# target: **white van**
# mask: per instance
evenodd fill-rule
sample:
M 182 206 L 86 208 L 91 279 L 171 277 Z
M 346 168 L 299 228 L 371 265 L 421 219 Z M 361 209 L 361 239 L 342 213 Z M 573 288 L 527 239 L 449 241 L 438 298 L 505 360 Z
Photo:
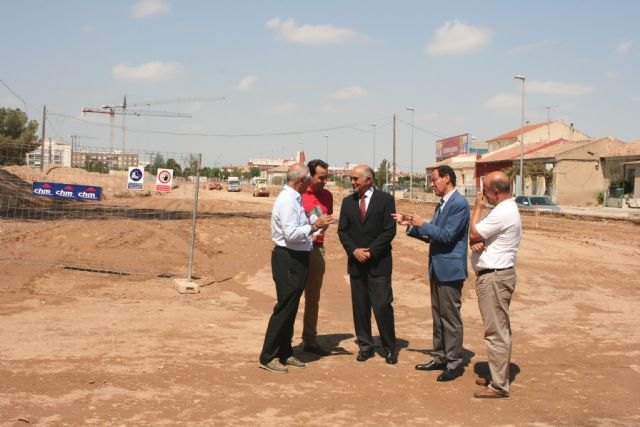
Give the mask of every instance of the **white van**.
M 240 192 L 240 181 L 238 177 L 233 177 L 229 176 L 227 182 L 227 191 L 232 192 Z

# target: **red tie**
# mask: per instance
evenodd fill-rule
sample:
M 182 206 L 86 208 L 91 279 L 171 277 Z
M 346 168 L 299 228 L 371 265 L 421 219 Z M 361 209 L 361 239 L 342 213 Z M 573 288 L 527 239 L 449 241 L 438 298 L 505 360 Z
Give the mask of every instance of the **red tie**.
M 363 195 L 360 199 L 360 210 L 361 222 L 365 222 L 364 221 L 366 214 L 366 196 Z

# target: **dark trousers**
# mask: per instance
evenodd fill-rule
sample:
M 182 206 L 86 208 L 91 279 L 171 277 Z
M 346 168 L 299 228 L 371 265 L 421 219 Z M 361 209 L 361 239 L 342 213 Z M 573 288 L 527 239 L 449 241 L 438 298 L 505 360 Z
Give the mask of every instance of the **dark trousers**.
M 300 299 L 304 290 L 308 272 L 309 252 L 296 251 L 276 246 L 272 252 L 271 262 L 273 279 L 276 287 L 277 301 L 269 321 L 259 362 L 266 364 L 276 357 L 283 361 L 292 355 L 293 351 L 291 343 L 293 335 L 295 319 L 297 314 Z
M 372 335 L 371 320 L 371 313 L 373 310 L 383 346 L 386 351 L 395 351 L 396 341 L 393 306 L 392 308 L 393 295 L 391 284 L 391 276 L 373 276 L 369 274 L 365 274 L 358 276 L 350 276 L 353 316 L 358 346 L 361 351 L 372 351 L 374 347 Z
M 455 369 L 462 365 L 463 360 L 462 356 L 463 340 L 463 324 L 460 311 L 461 307 L 461 292 L 464 281 L 443 282 L 439 282 L 434 275 L 430 281 L 432 314 L 433 320 L 433 359 L 438 363 L 446 363 L 446 367 L 450 369 Z

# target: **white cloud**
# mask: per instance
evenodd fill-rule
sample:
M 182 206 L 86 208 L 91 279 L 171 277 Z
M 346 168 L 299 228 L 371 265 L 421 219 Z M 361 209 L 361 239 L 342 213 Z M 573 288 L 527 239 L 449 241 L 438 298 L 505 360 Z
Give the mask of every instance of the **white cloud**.
M 555 46 L 561 44 L 555 40 L 546 39 L 541 41 L 528 44 L 527 45 L 517 46 L 509 50 L 509 54 L 521 54 L 528 53 L 534 50 L 544 48 Z
M 272 18 L 266 22 L 265 26 L 276 33 L 280 38 L 293 43 L 309 45 L 325 45 L 340 44 L 352 41 L 366 41 L 370 38 L 349 28 L 341 28 L 330 25 L 299 25 L 291 18 L 284 20 L 280 18 Z
M 236 89 L 236 90 L 243 91 L 248 91 L 252 89 L 258 78 L 254 75 L 250 75 L 245 77 L 237 84 Z
M 493 32 L 488 29 L 468 25 L 456 20 L 447 22 L 436 31 L 435 39 L 428 43 L 425 49 L 425 53 L 432 56 L 437 56 L 463 54 L 479 50 L 490 42 L 493 36 Z
M 620 71 L 614 70 L 609 70 L 604 73 L 604 78 L 608 80 L 616 80 L 620 78 L 622 76 L 621 75 Z
M 537 93 L 551 95 L 561 95 L 576 96 L 585 95 L 593 92 L 593 87 L 579 84 L 550 81 L 536 81 L 526 82 L 526 92 L 533 93 Z
M 338 100 L 345 100 L 358 98 L 366 95 L 366 91 L 358 86 L 350 86 L 341 89 L 332 94 L 330 98 Z
M 640 96 L 635 96 L 631 98 L 632 100 L 632 101 L 640 103 Z
M 169 12 L 170 8 L 169 3 L 165 0 L 139 0 L 135 5 L 131 7 L 130 11 L 130 15 L 134 18 L 143 18 L 154 15 L 159 14 L 165 14 Z
M 158 61 L 154 61 L 134 67 L 130 67 L 125 64 L 117 64 L 112 69 L 112 74 L 115 79 L 122 80 L 163 81 L 171 80 L 182 74 L 184 70 L 180 64 L 176 63 L 166 63 Z
M 617 54 L 622 56 L 626 55 L 631 52 L 631 51 L 633 47 L 633 41 L 631 40 L 626 40 L 619 42 L 615 49 L 615 50 Z
M 485 107 L 492 109 L 511 109 L 521 105 L 522 100 L 521 95 L 511 94 L 499 94 L 494 96 L 484 103 Z
M 83 27 L 83 31 L 88 33 L 93 31 L 93 27 L 89 24 L 85 24 Z
M 297 108 L 296 104 L 292 102 L 286 102 L 288 103 L 284 103 L 272 106 L 269 110 L 269 112 L 277 114 L 283 114 L 290 113 L 294 112 Z

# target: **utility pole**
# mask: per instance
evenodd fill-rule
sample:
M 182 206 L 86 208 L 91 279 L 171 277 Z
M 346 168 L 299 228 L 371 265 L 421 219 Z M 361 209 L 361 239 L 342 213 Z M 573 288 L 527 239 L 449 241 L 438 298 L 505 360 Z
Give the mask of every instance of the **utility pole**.
M 42 130 L 41 143 L 42 141 L 41 149 L 40 166 L 40 170 L 43 171 L 44 169 L 44 154 L 45 148 L 44 150 L 45 140 L 45 134 L 46 112 L 46 105 L 44 105 L 43 108 Z
M 393 156 L 392 165 L 392 194 L 395 199 L 396 169 L 396 114 L 394 114 L 393 117 L 393 148 L 392 153 L 393 151 L 392 158 Z

